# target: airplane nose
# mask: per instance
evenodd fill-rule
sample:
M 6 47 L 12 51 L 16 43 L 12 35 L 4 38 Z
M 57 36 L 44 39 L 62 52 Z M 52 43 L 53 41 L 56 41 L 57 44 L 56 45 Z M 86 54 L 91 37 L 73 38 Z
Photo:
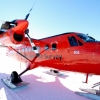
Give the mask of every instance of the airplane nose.
M 27 20 L 19 20 L 15 23 L 17 23 L 17 26 L 13 28 L 13 31 L 17 33 L 18 34 L 23 34 L 28 27 L 28 23 L 29 24 Z

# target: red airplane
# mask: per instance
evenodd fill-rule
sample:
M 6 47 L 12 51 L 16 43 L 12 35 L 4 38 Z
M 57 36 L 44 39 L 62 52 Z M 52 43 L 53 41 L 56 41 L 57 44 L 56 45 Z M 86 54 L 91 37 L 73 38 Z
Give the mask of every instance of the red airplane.
M 86 83 L 88 80 L 88 74 L 92 73 L 93 74 L 100 74 L 100 41 L 95 40 L 94 38 L 89 36 L 86 34 L 74 32 L 70 32 L 57 35 L 45 38 L 39 39 L 35 39 L 30 37 L 28 33 L 29 33 L 28 25 L 29 23 L 27 20 L 30 14 L 30 12 L 26 15 L 26 18 L 21 20 L 16 20 L 18 19 L 8 22 L 10 21 L 7 21 L 1 25 L 0 34 L 0 44 L 1 42 L 3 47 L 4 46 L 8 48 L 8 50 L 7 55 L 12 57 L 20 61 L 21 62 L 25 62 L 27 63 L 27 67 L 23 72 L 19 74 L 15 71 L 12 72 L 10 77 L 11 83 L 17 83 L 22 82 L 22 79 L 19 77 L 26 72 L 26 71 L 31 70 L 39 66 L 52 68 L 51 72 L 58 73 L 62 70 L 63 71 L 69 71 L 85 73 L 87 74 L 86 77 Z M 14 48 L 14 46 L 17 46 L 17 48 Z M 31 11 L 33 9 L 29 10 Z

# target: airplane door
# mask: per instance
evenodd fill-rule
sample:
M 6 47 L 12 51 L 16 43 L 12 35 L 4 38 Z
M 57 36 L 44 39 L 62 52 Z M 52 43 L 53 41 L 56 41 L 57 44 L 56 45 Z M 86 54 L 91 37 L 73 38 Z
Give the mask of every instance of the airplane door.
M 98 62 L 99 66 L 98 64 L 99 68 L 100 71 L 100 43 L 99 41 L 97 50 L 98 52 L 98 56 L 97 54 L 98 58 Z
M 98 51 L 97 50 L 98 46 L 97 48 L 98 44 L 96 43 L 87 43 L 87 47 L 88 55 L 88 60 L 87 61 L 93 65 L 94 64 L 96 64 L 97 66 L 98 62 L 97 55 Z
M 99 66 L 98 55 L 98 43 L 96 42 L 87 42 L 87 47 L 86 45 L 87 49 L 88 55 L 87 53 L 88 57 L 87 63 L 88 65 L 88 70 L 92 69 L 91 70 L 91 73 L 96 72 L 97 74 L 98 70 L 100 72 Z
M 80 71 L 78 72 L 83 71 L 84 71 L 86 66 L 87 66 L 87 58 L 85 46 L 82 42 L 78 40 L 73 36 L 69 36 L 68 39 L 69 47 L 67 48 L 66 55 L 66 59 L 67 67 L 69 70 L 76 71 Z

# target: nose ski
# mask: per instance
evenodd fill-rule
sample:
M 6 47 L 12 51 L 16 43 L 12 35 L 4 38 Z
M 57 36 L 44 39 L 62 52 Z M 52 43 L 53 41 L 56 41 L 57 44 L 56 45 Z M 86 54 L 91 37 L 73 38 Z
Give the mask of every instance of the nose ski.
M 25 82 L 21 81 L 23 82 L 13 83 L 12 84 L 11 79 L 9 79 L 3 78 L 5 79 L 1 79 L 4 84 L 11 89 L 15 89 L 25 86 L 26 86 L 30 83 Z
M 7 78 L 1 79 L 5 85 L 11 89 L 15 89 L 20 87 L 28 85 L 30 83 L 24 82 L 22 80 L 16 71 L 13 71 L 11 74 L 11 75 L 9 79 Z

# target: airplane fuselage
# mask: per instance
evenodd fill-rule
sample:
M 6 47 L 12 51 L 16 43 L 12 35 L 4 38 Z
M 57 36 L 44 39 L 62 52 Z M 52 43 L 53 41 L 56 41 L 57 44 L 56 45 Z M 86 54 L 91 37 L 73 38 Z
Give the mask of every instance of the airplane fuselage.
M 50 37 L 37 40 L 32 39 L 35 43 L 38 49 L 40 54 L 34 61 L 36 64 L 37 62 L 37 67 L 40 66 L 52 68 L 60 70 L 71 71 L 87 73 L 100 74 L 100 43 L 99 41 L 95 41 L 94 39 L 90 37 L 90 40 L 87 41 L 86 42 L 84 38 L 83 40 L 80 33 L 70 32 L 71 33 L 66 33 Z M 25 56 L 26 57 L 21 56 L 20 54 L 15 52 L 16 51 L 10 50 L 8 52 L 8 56 L 14 57 L 16 59 L 22 62 L 27 62 L 28 60 L 26 58 L 33 60 L 35 56 L 34 50 L 33 52 L 31 47 L 27 38 L 26 37 L 24 41 L 23 41 L 21 46 L 15 48 L 16 50 Z

